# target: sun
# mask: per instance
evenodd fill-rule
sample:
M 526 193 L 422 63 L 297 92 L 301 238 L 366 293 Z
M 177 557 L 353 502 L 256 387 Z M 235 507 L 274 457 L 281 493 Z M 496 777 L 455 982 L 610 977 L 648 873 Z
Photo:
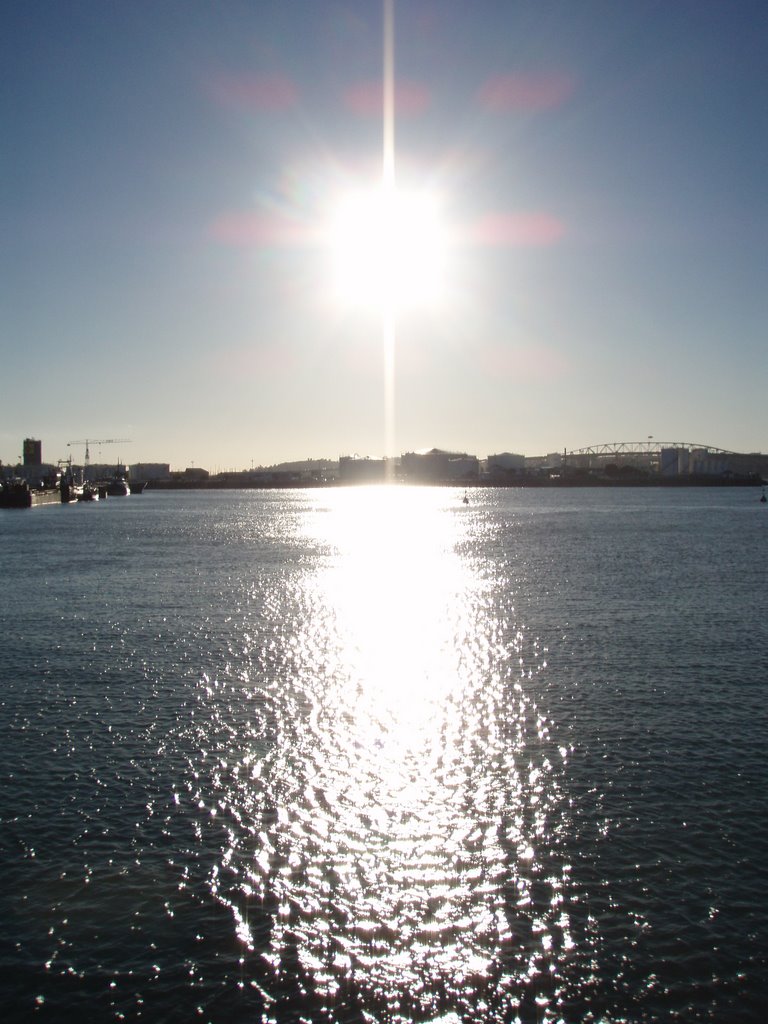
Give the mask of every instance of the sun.
M 349 194 L 339 202 L 331 217 L 329 232 L 333 264 L 334 290 L 342 304 L 357 305 L 395 312 L 407 307 L 436 304 L 443 296 L 446 246 L 439 201 L 435 195 L 381 187 Z

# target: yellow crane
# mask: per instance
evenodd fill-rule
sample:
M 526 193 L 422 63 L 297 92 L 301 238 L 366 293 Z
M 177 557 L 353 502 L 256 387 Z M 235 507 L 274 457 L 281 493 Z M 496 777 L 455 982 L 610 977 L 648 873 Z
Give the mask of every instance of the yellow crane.
M 90 456 L 89 445 L 97 445 L 119 443 L 131 443 L 130 439 L 89 439 L 67 442 L 68 447 L 80 445 L 85 445 L 84 464 L 83 469 L 85 477 L 90 461 Z

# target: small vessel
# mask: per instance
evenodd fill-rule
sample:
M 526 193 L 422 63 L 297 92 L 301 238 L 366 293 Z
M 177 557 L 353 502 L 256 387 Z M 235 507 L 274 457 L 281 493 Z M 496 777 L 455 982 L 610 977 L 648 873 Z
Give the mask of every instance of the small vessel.
M 766 497 L 765 491 L 765 487 L 763 487 L 761 498 L 759 499 L 761 503 L 766 503 L 768 500 Z
M 85 502 L 98 501 L 100 497 L 100 491 L 99 487 L 88 481 L 82 488 L 81 493 L 77 496 L 77 500 Z
M 83 493 L 83 485 L 79 485 L 69 481 L 62 481 L 60 490 L 62 503 L 67 504 L 80 500 Z
M 130 494 L 130 489 L 127 481 L 123 473 L 117 470 L 114 476 L 106 485 L 106 493 L 108 497 L 122 496 L 126 496 Z
M 469 503 L 469 499 L 467 493 L 465 492 L 462 500 L 464 505 L 468 505 Z
M 83 492 L 83 484 L 76 482 L 70 458 L 67 463 L 60 463 L 63 469 L 60 481 L 60 487 L 61 501 L 65 504 L 72 503 L 78 500 Z

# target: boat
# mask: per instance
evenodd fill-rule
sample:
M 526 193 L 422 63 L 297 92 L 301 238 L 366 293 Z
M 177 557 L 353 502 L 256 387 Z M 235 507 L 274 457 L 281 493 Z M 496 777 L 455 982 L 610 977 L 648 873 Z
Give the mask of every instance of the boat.
M 64 504 L 76 502 L 80 499 L 84 489 L 83 485 L 76 483 L 71 472 L 63 474 L 59 485 L 61 500 Z
M 82 477 L 80 483 L 76 482 L 75 473 L 72 466 L 71 456 L 67 461 L 59 461 L 59 468 L 60 473 L 59 486 L 62 504 L 73 503 L 80 499 L 83 489 Z
M 99 487 L 91 483 L 86 483 L 82 488 L 80 493 L 77 498 L 78 501 L 87 502 L 100 500 L 100 491 Z
M 766 497 L 765 491 L 765 487 L 763 487 L 761 498 L 759 499 L 761 503 L 766 503 L 768 500 Z
M 108 497 L 123 496 L 127 496 L 131 493 L 126 477 L 117 471 L 115 475 L 106 485 L 106 493 Z
M 4 483 L 0 496 L 0 508 L 28 508 L 40 505 L 56 503 L 61 503 L 61 494 L 58 487 L 40 488 L 31 488 L 26 480 L 15 478 Z
M 72 503 L 80 500 L 84 490 L 83 485 L 76 484 L 70 480 L 62 479 L 60 487 L 61 502 L 65 504 Z

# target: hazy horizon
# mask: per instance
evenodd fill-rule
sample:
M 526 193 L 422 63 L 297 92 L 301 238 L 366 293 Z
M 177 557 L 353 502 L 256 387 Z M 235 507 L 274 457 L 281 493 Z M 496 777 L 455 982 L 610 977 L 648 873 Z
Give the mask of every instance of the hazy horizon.
M 43 2 L 6 4 L 1 48 L 7 81 L 2 102 L 2 398 L 0 459 L 15 463 L 24 437 L 41 438 L 46 462 L 69 456 L 68 440 L 129 437 L 121 460 L 227 468 L 385 451 L 381 315 L 375 308 L 344 307 L 332 300 L 329 210 L 352 191 L 375 184 L 381 172 L 382 4 L 377 0 L 316 4 L 167 2 L 108 4 Z M 446 265 L 443 299 L 403 312 L 397 323 L 394 451 L 439 446 L 484 456 L 505 450 L 532 456 L 622 439 L 683 438 L 735 451 L 764 451 L 766 170 L 767 12 L 764 4 L 700 2 L 464 3 L 416 1 L 394 5 L 397 182 L 435 197 L 443 219 Z

